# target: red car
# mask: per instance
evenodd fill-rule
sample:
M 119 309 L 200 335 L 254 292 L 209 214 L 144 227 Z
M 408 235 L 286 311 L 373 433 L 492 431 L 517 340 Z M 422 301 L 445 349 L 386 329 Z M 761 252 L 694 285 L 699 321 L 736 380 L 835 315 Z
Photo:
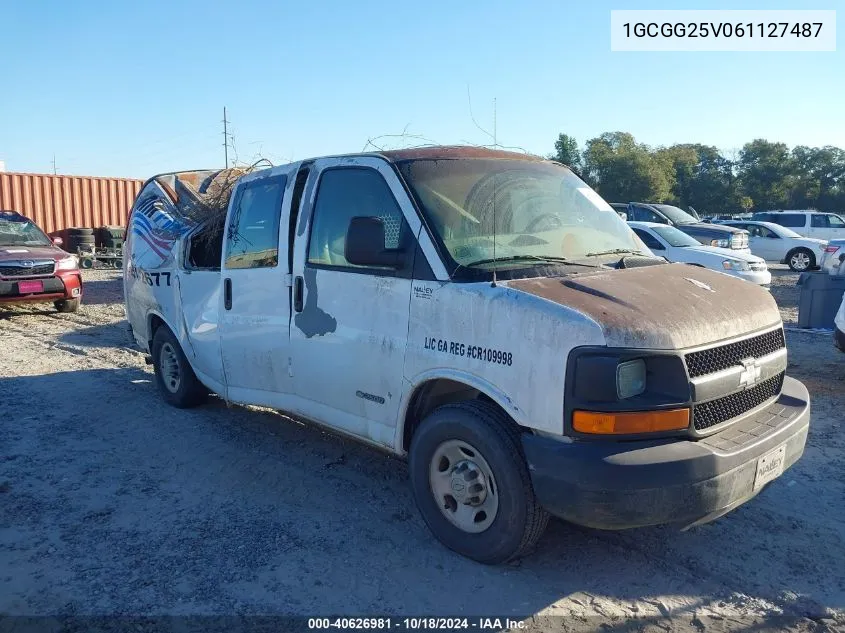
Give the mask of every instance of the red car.
M 0 211 L 0 303 L 44 302 L 53 303 L 59 312 L 74 312 L 78 310 L 82 296 L 82 280 L 77 258 L 60 248 L 61 238 L 51 239 L 31 220 L 14 211 Z

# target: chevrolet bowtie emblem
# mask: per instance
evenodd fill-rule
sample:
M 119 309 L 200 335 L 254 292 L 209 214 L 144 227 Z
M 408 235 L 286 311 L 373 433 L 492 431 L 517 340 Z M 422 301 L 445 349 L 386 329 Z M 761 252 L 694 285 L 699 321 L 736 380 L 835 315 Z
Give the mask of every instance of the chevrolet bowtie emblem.
M 750 358 L 740 361 L 743 367 L 743 370 L 740 375 L 739 380 L 740 387 L 747 389 L 758 382 L 762 373 L 762 368 L 757 363 L 756 358 Z

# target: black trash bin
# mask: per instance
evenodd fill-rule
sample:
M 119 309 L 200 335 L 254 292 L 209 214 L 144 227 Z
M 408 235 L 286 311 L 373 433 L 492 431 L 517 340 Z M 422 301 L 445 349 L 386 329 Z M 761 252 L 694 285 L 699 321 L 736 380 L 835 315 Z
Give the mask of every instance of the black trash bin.
M 845 294 L 845 276 L 835 276 L 822 272 L 806 272 L 801 274 L 798 283 L 801 288 L 799 304 L 798 327 L 803 328 L 819 328 L 832 329 L 836 314 Z

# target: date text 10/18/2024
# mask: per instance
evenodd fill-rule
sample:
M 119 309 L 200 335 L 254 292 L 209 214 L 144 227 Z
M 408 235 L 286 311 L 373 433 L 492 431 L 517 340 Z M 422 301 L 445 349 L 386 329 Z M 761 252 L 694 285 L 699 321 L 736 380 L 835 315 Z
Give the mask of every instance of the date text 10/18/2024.
M 415 617 L 396 618 L 386 617 L 355 617 L 351 618 L 308 618 L 308 630 L 353 629 L 376 630 L 399 630 L 403 631 L 418 630 L 512 630 L 525 628 L 525 622 L 508 618 L 485 617 L 473 618 Z

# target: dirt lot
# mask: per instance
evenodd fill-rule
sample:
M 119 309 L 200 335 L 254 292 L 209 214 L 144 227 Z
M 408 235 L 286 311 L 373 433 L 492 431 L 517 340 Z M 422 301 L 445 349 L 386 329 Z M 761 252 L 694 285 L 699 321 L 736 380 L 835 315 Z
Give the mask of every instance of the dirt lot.
M 834 349 L 829 336 L 787 332 L 791 373 L 806 383 L 814 399 L 812 427 L 804 459 L 750 503 L 714 523 L 683 533 L 662 527 L 609 534 L 552 522 L 535 555 L 516 564 L 497 568 L 481 566 L 444 550 L 430 535 L 413 506 L 404 463 L 273 414 L 215 403 L 184 412 L 162 404 L 141 354 L 133 349 L 123 316 L 120 278 L 114 273 L 86 272 L 86 306 L 77 314 L 59 315 L 40 307 L 0 312 L 0 615 L 72 614 L 362 614 L 569 616 L 542 621 L 556 630 L 760 631 L 775 627 L 797 631 L 845 631 L 845 356 Z M 778 270 L 774 291 L 788 323 L 796 320 L 794 274 Z M 664 615 L 672 619 L 630 625 L 628 618 Z

